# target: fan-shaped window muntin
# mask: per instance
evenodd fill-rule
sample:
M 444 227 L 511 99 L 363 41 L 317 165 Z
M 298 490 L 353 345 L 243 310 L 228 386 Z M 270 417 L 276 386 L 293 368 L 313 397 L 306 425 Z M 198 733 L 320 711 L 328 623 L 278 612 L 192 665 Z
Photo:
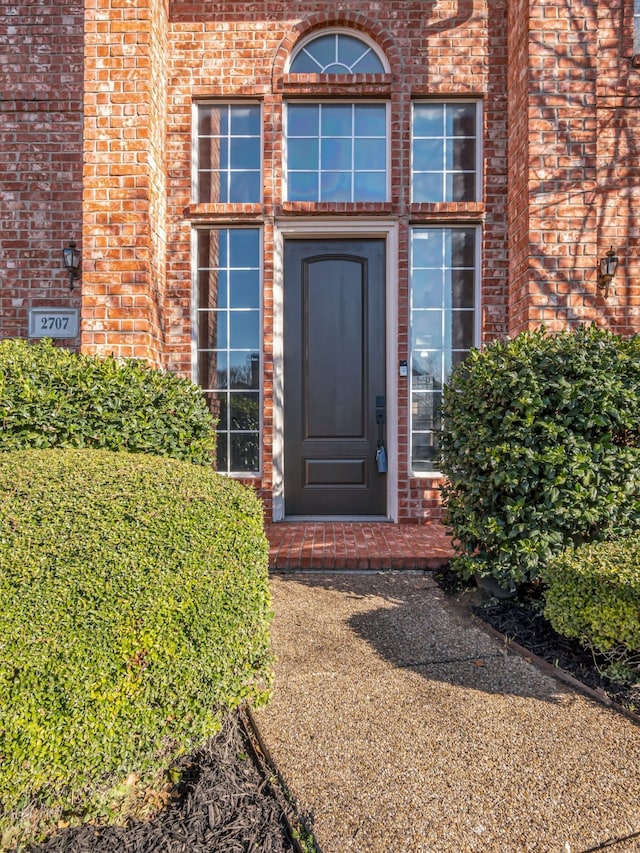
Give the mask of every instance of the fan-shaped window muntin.
M 343 33 L 326 33 L 309 40 L 301 46 L 292 59 L 289 70 L 290 73 L 343 74 L 385 73 L 385 68 L 380 58 L 371 46 L 361 38 Z

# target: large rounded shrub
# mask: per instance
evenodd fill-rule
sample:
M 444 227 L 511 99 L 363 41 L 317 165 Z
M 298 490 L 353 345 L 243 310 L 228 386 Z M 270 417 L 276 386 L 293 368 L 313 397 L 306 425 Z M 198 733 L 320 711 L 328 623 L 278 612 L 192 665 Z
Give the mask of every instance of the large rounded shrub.
M 442 469 L 447 479 L 443 492 L 448 523 L 457 542 L 458 554 L 453 566 L 464 575 L 492 575 L 504 587 L 537 577 L 542 564 L 568 544 L 604 539 L 634 527 L 640 516 L 640 338 L 625 339 L 591 326 L 551 335 L 542 329 L 474 351 L 453 373 L 443 397 Z
M 215 443 L 214 424 L 201 389 L 186 379 L 148 367 L 140 360 L 121 360 L 78 354 L 55 346 L 49 339 L 33 345 L 21 340 L 0 341 L 0 450 L 59 447 L 84 447 L 147 453 L 187 460 L 199 464 L 211 464 Z
M 266 698 L 272 675 L 268 630 L 270 618 L 266 543 L 260 502 L 252 491 L 205 468 L 188 463 L 144 455 L 83 450 L 32 451 L 0 453 L 0 834 L 5 844 L 49 831 L 62 816 L 66 823 L 94 818 L 118 804 L 126 780 L 139 779 L 137 790 L 151 789 L 175 756 L 193 748 L 217 730 L 223 712 L 248 699 L 257 704 Z

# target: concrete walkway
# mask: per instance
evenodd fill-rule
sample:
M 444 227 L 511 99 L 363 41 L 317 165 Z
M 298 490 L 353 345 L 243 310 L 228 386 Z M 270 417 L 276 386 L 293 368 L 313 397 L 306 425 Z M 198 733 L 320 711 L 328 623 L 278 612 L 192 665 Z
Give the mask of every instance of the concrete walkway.
M 428 575 L 409 573 L 344 573 L 272 575 L 274 649 L 277 656 L 275 689 L 270 706 L 254 714 L 263 738 L 302 811 L 311 814 L 317 841 L 323 853 L 585 853 L 600 850 L 623 853 L 640 852 L 640 726 L 559 683 L 519 657 L 506 653 L 504 647 L 449 604 Z

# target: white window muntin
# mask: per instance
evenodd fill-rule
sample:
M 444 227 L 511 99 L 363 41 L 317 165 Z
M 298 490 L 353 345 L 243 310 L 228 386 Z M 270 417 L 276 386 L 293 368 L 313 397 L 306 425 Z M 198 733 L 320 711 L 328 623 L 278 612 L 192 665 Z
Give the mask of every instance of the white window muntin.
M 411 162 L 411 198 L 413 203 L 431 202 L 482 201 L 482 102 L 476 99 L 425 99 L 412 101 Z M 475 126 L 473 134 L 447 133 L 448 115 L 457 107 L 473 107 L 474 122 Z M 416 133 L 416 110 L 432 107 L 442 109 L 442 120 L 441 131 L 422 135 Z M 469 181 L 472 185 L 472 198 L 454 198 L 452 190 L 455 177 L 469 175 Z M 458 167 L 455 162 L 456 155 L 455 147 L 465 143 L 473 142 L 474 152 L 470 163 Z M 437 192 L 429 192 L 427 197 L 417 189 L 418 179 L 425 178 Z M 431 165 L 423 161 L 429 157 L 428 148 L 430 144 L 433 149 L 434 155 Z M 419 144 L 423 145 L 422 156 L 419 160 L 416 154 Z M 425 168 L 428 164 L 433 167 Z
M 346 202 L 388 201 L 390 197 L 390 123 L 388 102 L 377 100 L 360 100 L 356 101 L 336 100 L 327 101 L 290 100 L 285 105 L 284 125 L 285 129 L 283 151 L 285 167 L 283 171 L 283 198 L 288 201 L 325 201 Z M 318 131 L 314 134 L 298 134 L 290 137 L 290 107 L 299 107 L 318 110 Z M 352 131 L 350 135 L 323 135 L 323 116 L 335 108 L 350 108 L 352 113 Z M 361 108 L 376 107 L 384 110 L 384 126 L 381 132 L 374 134 L 358 134 L 356 129 L 358 112 L 362 113 Z M 334 141 L 349 140 L 351 144 L 349 167 L 333 168 L 326 161 L 324 142 Z M 358 159 L 358 143 L 381 143 L 385 146 L 383 159 L 370 168 L 361 168 L 366 162 Z M 335 175 L 350 176 L 350 190 L 348 198 L 330 197 L 331 193 L 323 192 L 323 179 Z M 308 141 L 311 161 L 308 168 L 297 168 L 290 166 L 294 156 L 293 142 Z M 381 176 L 376 182 L 380 190 L 376 197 L 360 197 L 357 187 L 363 183 L 367 174 Z M 290 175 L 295 178 L 303 173 L 308 176 L 310 190 L 314 190 L 314 197 L 300 197 L 299 193 L 293 191 Z M 310 179 L 315 174 L 315 183 Z
M 262 104 L 256 101 L 232 100 L 210 100 L 194 102 L 192 113 L 192 199 L 197 203 L 261 203 L 263 191 L 263 127 Z M 218 109 L 223 117 L 226 113 L 226 123 L 219 133 L 202 133 L 201 120 L 207 108 Z M 242 113 L 251 113 L 252 118 L 247 127 L 241 127 L 239 119 Z M 204 147 L 208 140 L 212 148 L 208 167 L 204 165 L 206 161 Z M 221 180 L 218 194 L 213 188 L 212 183 L 217 174 Z M 202 185 L 204 180 L 209 180 L 209 194 Z
M 411 229 L 410 338 L 411 389 L 410 394 L 410 433 L 411 439 L 410 464 L 414 476 L 437 476 L 438 436 L 441 430 L 439 411 L 443 388 L 453 367 L 466 356 L 470 348 L 478 344 L 480 333 L 480 293 L 481 227 L 473 225 L 416 226 Z M 470 249 L 459 248 L 460 258 L 451 257 L 453 241 L 472 236 L 473 245 Z M 416 242 L 432 240 L 429 250 Z
M 192 229 L 193 285 L 192 310 L 192 379 L 202 387 L 213 415 L 224 419 L 217 425 L 218 448 L 218 471 L 236 477 L 260 475 L 261 466 L 263 393 L 263 229 L 257 225 L 233 226 L 214 224 Z M 204 263 L 200 255 L 200 236 L 212 232 L 218 232 L 230 240 L 230 234 L 254 232 L 256 240 L 256 255 L 252 258 L 244 252 L 237 252 L 234 259 L 229 242 L 222 263 Z M 224 296 L 206 307 L 201 306 L 202 275 L 216 270 L 224 284 Z M 225 323 L 217 340 L 202 341 L 202 314 L 214 314 Z M 242 327 L 248 319 L 257 333 L 244 346 L 234 330 L 235 324 L 242 336 Z M 212 358 L 220 358 L 222 363 L 213 365 L 218 376 L 217 381 L 203 381 L 205 365 Z M 244 444 L 245 457 L 249 454 L 254 464 L 233 465 L 234 457 L 238 459 Z M 233 273 L 237 274 L 241 282 L 240 296 L 233 297 Z M 245 373 L 245 389 L 232 377 L 233 372 Z M 253 276 L 252 295 L 247 296 L 247 276 Z M 245 423 L 234 423 L 234 405 Z M 226 373 L 226 379 L 219 377 Z
M 386 57 L 374 40 L 365 33 L 348 28 L 334 28 L 320 31 L 314 31 L 299 41 L 290 55 L 285 66 L 285 73 L 291 73 L 291 66 L 297 57 L 309 44 L 317 39 L 327 36 L 334 35 L 344 35 L 349 36 L 358 40 L 365 46 L 371 49 L 382 65 L 384 73 L 390 73 L 390 67 Z

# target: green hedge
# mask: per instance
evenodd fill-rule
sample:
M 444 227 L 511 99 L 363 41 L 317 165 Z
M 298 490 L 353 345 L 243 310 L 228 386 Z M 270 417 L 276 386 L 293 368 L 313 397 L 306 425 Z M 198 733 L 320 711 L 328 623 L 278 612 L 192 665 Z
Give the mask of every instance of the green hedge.
M 252 491 L 203 467 L 151 456 L 84 450 L 32 451 L 0 453 L 0 832 L 6 844 L 47 833 L 60 817 L 72 822 L 103 815 L 124 790 L 123 781 L 132 772 L 140 775 L 138 790 L 150 787 L 175 756 L 193 748 L 217 730 L 221 713 L 248 699 L 255 704 L 266 700 L 272 676 L 268 630 L 271 617 L 267 573 L 267 549 L 260 502 Z
M 563 548 L 574 543 L 602 539 L 633 529 L 640 517 L 640 338 L 624 339 L 593 327 L 553 334 L 540 330 L 475 351 L 455 370 L 445 390 L 443 410 L 442 469 L 448 480 L 442 491 L 449 525 L 460 551 L 452 566 L 464 575 L 492 576 L 504 587 L 536 578 L 542 565 Z
M 554 558 L 544 567 L 541 577 L 546 586 L 545 597 L 545 615 L 557 632 L 567 637 L 576 638 L 584 645 L 604 655 L 614 652 L 622 661 L 634 659 L 640 665 L 640 540 L 637 535 L 616 541 L 590 544 L 567 550 Z
M 0 450 L 59 447 L 85 447 L 148 453 L 187 460 L 199 464 L 211 464 L 215 443 L 214 423 L 201 390 L 188 380 L 150 368 L 138 360 L 120 361 L 115 359 L 76 354 L 55 346 L 49 339 L 33 345 L 19 339 L 0 341 Z

